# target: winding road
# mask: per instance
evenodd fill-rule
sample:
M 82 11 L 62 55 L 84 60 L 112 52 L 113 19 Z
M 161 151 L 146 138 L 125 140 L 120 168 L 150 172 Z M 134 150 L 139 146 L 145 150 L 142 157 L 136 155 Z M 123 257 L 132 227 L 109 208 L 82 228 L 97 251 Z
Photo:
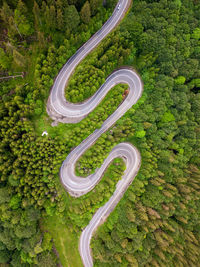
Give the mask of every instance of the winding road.
M 106 204 L 97 210 L 87 227 L 83 231 L 80 238 L 79 249 L 82 260 L 85 267 L 89 267 L 93 266 L 90 244 L 91 237 L 99 225 L 105 221 L 105 220 L 113 210 L 135 177 L 140 167 L 141 158 L 137 149 L 132 145 L 128 143 L 121 143 L 114 147 L 103 163 L 101 167 L 96 170 L 94 174 L 89 175 L 87 178 L 77 177 L 75 173 L 75 165 L 77 161 L 86 150 L 93 145 L 100 136 L 105 132 L 137 102 L 141 95 L 143 90 L 143 86 L 139 76 L 136 72 L 129 68 L 123 68 L 114 72 L 107 78 L 105 82 L 92 97 L 83 103 L 77 104 L 70 103 L 66 101 L 64 91 L 69 78 L 78 64 L 103 40 L 112 30 L 124 16 L 131 3 L 129 0 L 120 0 L 117 5 L 112 15 L 97 33 L 91 37 L 89 41 L 84 44 L 67 62 L 60 71 L 51 90 L 47 105 L 47 111 L 50 117 L 54 120 L 65 123 L 76 123 L 80 121 L 90 113 L 102 100 L 111 88 L 117 84 L 124 83 L 129 86 L 129 94 L 117 109 L 102 125 L 100 129 L 97 129 L 67 156 L 60 169 L 60 178 L 63 185 L 71 196 L 78 197 L 87 193 L 93 189 L 100 180 L 105 170 L 113 159 L 119 157 L 123 159 L 126 165 L 126 169 L 121 180 L 117 183 L 115 192 Z

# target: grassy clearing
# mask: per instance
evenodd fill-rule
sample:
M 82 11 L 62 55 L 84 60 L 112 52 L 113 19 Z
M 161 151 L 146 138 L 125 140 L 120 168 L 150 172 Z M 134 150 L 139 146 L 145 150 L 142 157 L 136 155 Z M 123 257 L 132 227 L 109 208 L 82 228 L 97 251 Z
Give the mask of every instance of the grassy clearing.
M 71 128 L 72 130 L 73 125 L 72 124 L 68 124 L 58 123 L 58 125 L 54 127 L 51 126 L 52 120 L 45 111 L 38 117 L 33 119 L 34 124 L 36 133 L 39 135 L 41 135 L 43 131 L 47 131 L 50 136 L 54 138 L 55 137 L 59 136 L 64 139 L 68 137 L 67 131 L 68 132 Z
M 43 131 L 47 131 L 51 137 L 60 137 L 63 139 L 69 140 L 70 134 L 68 133 L 76 127 L 81 127 L 82 124 L 89 123 L 95 119 L 92 119 L 96 116 L 101 117 L 102 115 L 102 110 L 103 110 L 108 107 L 110 103 L 110 99 L 114 98 L 115 100 L 115 104 L 112 104 L 106 118 L 114 112 L 118 106 L 119 105 L 121 104 L 122 100 L 122 96 L 124 92 L 127 88 L 127 85 L 123 84 L 119 84 L 111 89 L 107 94 L 105 97 L 93 111 L 84 119 L 80 122 L 75 124 L 72 124 L 58 123 L 58 125 L 54 127 L 50 126 L 53 121 L 48 115 L 46 111 L 46 99 L 44 102 L 43 108 L 43 112 L 40 116 L 36 116 L 31 119 L 34 123 L 35 130 L 38 135 L 41 135 Z M 94 131 L 94 128 L 93 128 L 89 130 L 89 134 L 85 135 L 82 140 L 83 140 L 90 134 Z M 103 122 L 99 124 L 99 128 Z M 87 120 L 89 119 L 90 121 Z
M 82 263 L 79 253 L 78 249 L 79 235 L 75 234 L 75 233 L 70 231 L 69 227 L 62 221 L 60 217 L 59 217 L 55 215 L 53 217 L 49 217 L 45 218 L 42 222 L 42 229 L 50 232 L 54 240 L 54 244 L 57 251 L 59 255 L 60 263 L 61 263 L 63 267 L 79 267 L 83 266 Z

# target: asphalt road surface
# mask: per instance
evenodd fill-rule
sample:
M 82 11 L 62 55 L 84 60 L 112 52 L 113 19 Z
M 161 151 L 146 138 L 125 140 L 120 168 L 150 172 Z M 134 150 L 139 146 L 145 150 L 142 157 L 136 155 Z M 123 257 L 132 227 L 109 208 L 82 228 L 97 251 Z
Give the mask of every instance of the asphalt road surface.
M 93 96 L 84 102 L 79 104 L 75 104 L 67 102 L 64 95 L 65 88 L 70 76 L 76 67 L 87 55 L 93 48 L 97 46 L 118 23 L 125 14 L 130 4 L 130 0 L 120 0 L 117 5 L 112 15 L 99 31 L 72 56 L 60 71 L 51 90 L 47 105 L 47 112 L 53 120 L 65 123 L 76 123 L 80 121 L 90 113 L 102 100 L 110 89 L 117 84 L 122 83 L 129 85 L 129 93 L 121 104 L 113 114 L 102 124 L 101 128 L 96 130 L 68 155 L 61 167 L 60 172 L 60 178 L 63 185 L 71 196 L 78 197 L 87 193 L 93 189 L 100 180 L 105 170 L 114 158 L 122 158 L 127 166 L 121 180 L 117 183 L 115 192 L 106 204 L 97 210 L 87 227 L 83 231 L 80 238 L 79 249 L 82 260 L 85 267 L 93 266 L 90 244 L 91 237 L 99 225 L 104 222 L 115 207 L 135 177 L 140 167 L 141 158 L 137 149 L 129 143 L 121 143 L 114 147 L 100 168 L 86 178 L 77 177 L 75 173 L 75 165 L 77 161 L 86 150 L 93 145 L 100 136 L 105 132 L 136 103 L 141 96 L 143 88 L 140 78 L 136 72 L 129 68 L 123 68 L 114 72 L 107 78 L 105 82 Z

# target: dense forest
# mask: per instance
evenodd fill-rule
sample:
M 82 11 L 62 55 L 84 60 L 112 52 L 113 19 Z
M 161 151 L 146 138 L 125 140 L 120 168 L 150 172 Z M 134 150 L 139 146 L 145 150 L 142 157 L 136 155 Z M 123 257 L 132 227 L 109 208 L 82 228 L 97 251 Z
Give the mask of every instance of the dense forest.
M 139 72 L 144 84 L 144 91 L 141 99 L 78 160 L 76 168 L 77 175 L 86 176 L 100 166 L 112 147 L 123 141 L 129 141 L 138 148 L 142 157 L 142 165 L 138 175 L 104 225 L 99 228 L 92 241 L 94 266 L 199 266 L 200 258 L 200 161 L 199 157 L 200 139 L 200 6 L 199 0 L 149 0 L 143 1 L 135 0 L 128 14 L 120 24 L 77 68 L 66 89 L 66 98 L 73 102 L 79 102 L 91 96 L 105 80 L 112 71 L 124 65 L 131 66 Z M 44 218 L 60 218 L 62 227 L 74 232 L 79 236 L 82 230 L 89 222 L 94 212 L 110 198 L 125 167 L 122 161 L 117 159 L 110 165 L 100 183 L 88 194 L 80 198 L 74 199 L 64 192 L 59 180 L 59 169 L 67 154 L 91 133 L 113 112 L 126 96 L 128 88 L 124 85 L 117 85 L 107 95 L 100 105 L 86 118 L 77 124 L 59 124 L 53 128 L 46 112 L 46 102 L 55 77 L 60 69 L 70 56 L 101 27 L 111 14 L 117 1 L 86 0 L 30 0 L 9 0 L 0 2 L 0 145 L 1 160 L 0 173 L 1 178 L 0 191 L 0 263 L 15 267 L 22 266 L 57 266 L 59 259 L 51 229 L 44 225 Z M 40 136 L 44 129 L 48 131 L 48 136 Z M 64 267 L 68 264 L 61 262 Z

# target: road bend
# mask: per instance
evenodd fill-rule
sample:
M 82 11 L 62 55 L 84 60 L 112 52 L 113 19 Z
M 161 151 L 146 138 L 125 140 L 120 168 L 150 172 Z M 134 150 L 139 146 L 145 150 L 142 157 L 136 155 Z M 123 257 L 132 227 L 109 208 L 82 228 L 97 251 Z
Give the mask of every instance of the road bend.
M 75 197 L 79 197 L 91 191 L 99 182 L 104 172 L 110 163 L 116 158 L 122 158 L 126 165 L 126 169 L 120 181 L 117 183 L 115 191 L 107 203 L 96 211 L 89 224 L 83 231 L 80 238 L 79 246 L 79 250 L 83 263 L 85 267 L 93 267 L 92 255 L 90 247 L 90 242 L 93 234 L 100 224 L 102 224 L 116 206 L 131 183 L 134 179 L 140 167 L 141 159 L 139 151 L 134 146 L 129 143 L 121 143 L 114 147 L 100 168 L 96 169 L 95 173 L 85 178 L 76 176 L 75 171 L 75 165 L 77 161 L 84 153 L 88 149 L 92 146 L 101 135 L 105 132 L 120 118 L 138 101 L 142 94 L 143 89 L 143 85 L 139 76 L 135 71 L 127 67 L 115 71 L 107 78 L 105 82 L 92 97 L 82 103 L 74 104 L 65 100 L 65 87 L 77 65 L 108 35 L 124 16 L 132 1 L 126 0 L 119 0 L 112 15 L 99 31 L 90 38 L 67 62 L 63 67 L 56 78 L 48 99 L 47 106 L 47 112 L 52 119 L 63 123 L 77 123 L 87 116 L 103 99 L 112 87 L 120 83 L 127 84 L 129 88 L 129 92 L 125 99 L 113 114 L 105 120 L 100 129 L 97 129 L 69 154 L 62 164 L 60 171 L 60 178 L 64 187 L 69 194 Z

